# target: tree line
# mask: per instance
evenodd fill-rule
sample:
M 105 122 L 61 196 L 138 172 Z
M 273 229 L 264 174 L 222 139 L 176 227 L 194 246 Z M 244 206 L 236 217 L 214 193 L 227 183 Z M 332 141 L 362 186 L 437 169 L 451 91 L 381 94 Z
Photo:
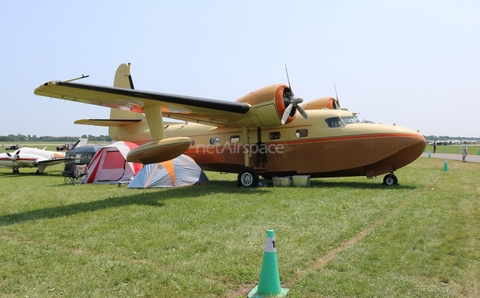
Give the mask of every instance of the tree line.
M 432 141 L 437 140 L 435 141 L 454 140 L 460 140 L 475 141 L 479 139 L 478 137 L 463 137 L 457 136 L 459 137 L 441 136 L 430 135 L 428 136 L 424 135 L 424 136 L 427 141 Z
M 113 140 L 107 135 L 94 136 L 92 135 L 82 135 L 81 137 L 75 136 L 62 136 L 58 137 L 50 136 L 41 136 L 39 137 L 35 135 L 27 135 L 19 134 L 15 135 L 11 134 L 7 136 L 0 136 L 0 142 L 66 142 L 64 143 L 76 142 L 80 138 L 86 138 L 90 141 L 105 142 L 110 142 Z

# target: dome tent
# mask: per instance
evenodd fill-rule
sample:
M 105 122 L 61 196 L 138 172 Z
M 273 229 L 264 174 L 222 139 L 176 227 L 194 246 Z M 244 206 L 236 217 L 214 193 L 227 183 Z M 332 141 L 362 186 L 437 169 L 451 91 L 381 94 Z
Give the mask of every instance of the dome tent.
M 209 180 L 205 174 L 192 158 L 185 155 L 180 155 L 179 157 L 160 163 L 151 164 L 145 165 L 138 173 L 128 187 L 129 188 L 147 188 L 162 187 L 169 188 L 182 187 L 203 184 L 208 184 Z
M 137 163 L 126 162 L 126 157 L 128 152 L 139 146 L 129 142 L 119 141 L 106 146 L 98 150 L 88 166 L 88 177 L 85 182 L 87 183 L 102 184 L 110 184 L 126 182 L 130 182 L 137 173 L 141 169 L 142 165 Z

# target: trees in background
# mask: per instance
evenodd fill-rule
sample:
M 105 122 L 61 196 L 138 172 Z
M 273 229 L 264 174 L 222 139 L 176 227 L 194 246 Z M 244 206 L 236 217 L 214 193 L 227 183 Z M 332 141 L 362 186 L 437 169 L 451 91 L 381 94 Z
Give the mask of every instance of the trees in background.
M 92 136 L 94 135 L 71 136 L 63 136 L 59 137 L 49 136 L 42 136 L 38 137 L 35 135 L 11 134 L 7 136 L 0 136 L 0 142 L 76 142 L 80 138 L 88 138 L 89 141 L 106 142 L 111 142 L 112 140 L 108 135 Z

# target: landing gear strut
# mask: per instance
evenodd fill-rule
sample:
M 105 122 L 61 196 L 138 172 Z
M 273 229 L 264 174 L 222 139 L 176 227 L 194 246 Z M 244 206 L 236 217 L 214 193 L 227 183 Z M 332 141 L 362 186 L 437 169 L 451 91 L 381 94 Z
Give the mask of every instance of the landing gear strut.
M 259 180 L 259 176 L 257 172 L 252 168 L 248 167 L 245 167 L 238 175 L 238 186 L 249 187 L 254 187 L 258 186 Z
M 389 186 L 396 185 L 398 184 L 398 180 L 396 176 L 392 173 L 390 173 L 385 176 L 383 180 L 383 184 Z

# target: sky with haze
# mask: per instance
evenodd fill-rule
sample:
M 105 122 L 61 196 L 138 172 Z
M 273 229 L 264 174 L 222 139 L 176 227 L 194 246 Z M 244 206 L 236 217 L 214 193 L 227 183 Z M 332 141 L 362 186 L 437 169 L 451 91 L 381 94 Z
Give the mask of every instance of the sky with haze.
M 1 85 L 4 91 L 1 97 L 1 118 L 0 135 L 72 136 L 108 134 L 107 128 L 72 124 L 75 120 L 89 118 L 109 118 L 109 109 L 34 95 L 32 90 L 47 81 L 71 79 L 86 74 L 91 76 L 81 82 L 102 85 L 112 85 L 115 71 L 119 64 L 130 62 L 135 89 L 195 96 L 232 101 L 254 90 L 276 83 L 287 83 L 285 68 L 287 64 L 291 84 L 296 96 L 304 98 L 304 102 L 326 96 L 335 96 L 335 84 L 341 105 L 359 114 L 359 119 L 410 127 L 425 135 L 480 137 L 480 1 L 407 0 L 363 1 L 286 1 L 282 0 L 202 1 L 32 1 L 3 1 L 0 6 L 2 12 L 0 37 L 2 58 Z

